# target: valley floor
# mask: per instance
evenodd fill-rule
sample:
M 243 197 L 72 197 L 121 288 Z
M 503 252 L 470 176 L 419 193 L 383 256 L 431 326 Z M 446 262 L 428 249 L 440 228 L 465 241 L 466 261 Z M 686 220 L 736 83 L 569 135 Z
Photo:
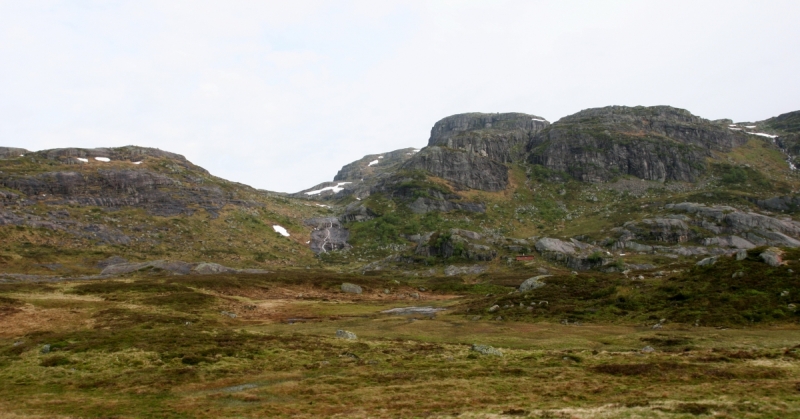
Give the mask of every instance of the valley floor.
M 140 274 L 116 280 L 0 285 L 0 417 L 22 418 L 115 417 L 236 418 L 245 417 L 508 417 L 573 418 L 800 417 L 800 328 L 791 323 L 747 328 L 716 328 L 666 323 L 661 329 L 623 324 L 561 324 L 553 321 L 497 320 L 493 314 L 467 315 L 458 309 L 485 295 L 474 292 L 431 292 L 427 281 L 343 275 L 314 271 L 296 271 L 271 274 L 186 277 Z M 433 316 L 381 314 L 381 310 L 413 306 L 446 308 Z M 365 288 L 363 295 L 340 293 L 341 282 L 356 282 Z M 503 356 L 487 355 L 472 350 L 473 344 L 494 346 Z M 337 329 L 356 333 L 358 340 L 335 338 Z

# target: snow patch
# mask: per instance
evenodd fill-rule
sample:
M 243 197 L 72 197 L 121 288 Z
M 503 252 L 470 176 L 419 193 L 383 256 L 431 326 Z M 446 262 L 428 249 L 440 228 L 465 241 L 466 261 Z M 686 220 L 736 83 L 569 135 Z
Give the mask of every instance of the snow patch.
M 752 129 L 757 127 L 753 125 L 752 125 L 750 126 L 745 126 L 745 128 Z
M 141 164 L 142 162 L 143 161 L 139 161 L 137 162 L 132 162 L 132 164 L 137 165 Z
M 533 118 L 530 120 L 535 121 L 541 122 L 545 122 L 547 121 L 543 119 Z
M 731 124 L 728 126 L 732 127 L 736 127 L 738 125 L 734 124 Z
M 737 128 L 729 127 L 730 130 L 741 131 L 741 128 Z
M 764 133 L 749 132 L 745 132 L 748 134 L 760 136 L 773 139 L 778 137 L 778 135 L 772 135 Z
M 329 190 L 335 192 L 333 193 L 337 193 L 344 189 L 340 186 L 348 184 L 353 182 L 340 182 L 335 186 L 329 186 L 315 191 L 305 192 L 306 195 L 316 195 Z
M 88 159 L 84 158 L 75 158 L 78 160 L 84 163 L 88 163 Z
M 274 231 L 280 234 L 285 237 L 289 237 L 290 235 L 287 230 L 283 227 L 279 225 L 274 225 L 272 226 L 274 230 Z
M 103 162 L 110 162 L 110 159 L 106 157 L 95 157 L 95 160 Z
M 319 207 L 328 208 L 330 208 L 330 206 L 321 204 L 315 204 Z
M 371 161 L 368 165 L 369 166 L 377 165 L 379 162 L 379 160 L 375 160 Z

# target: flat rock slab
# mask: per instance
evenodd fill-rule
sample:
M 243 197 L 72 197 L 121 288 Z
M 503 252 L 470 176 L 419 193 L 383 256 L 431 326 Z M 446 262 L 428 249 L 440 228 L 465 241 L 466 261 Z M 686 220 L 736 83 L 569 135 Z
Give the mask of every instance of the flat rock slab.
M 416 314 L 429 315 L 433 315 L 438 312 L 446 310 L 445 308 L 425 307 L 405 307 L 401 308 L 395 308 L 382 311 L 380 312 L 384 314 L 405 315 L 412 315 Z

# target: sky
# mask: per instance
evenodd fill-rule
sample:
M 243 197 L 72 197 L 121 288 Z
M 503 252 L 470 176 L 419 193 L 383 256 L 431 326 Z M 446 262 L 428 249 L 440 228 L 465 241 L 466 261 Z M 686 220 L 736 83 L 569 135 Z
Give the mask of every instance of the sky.
M 332 179 L 341 166 L 369 154 L 426 145 L 433 123 L 446 116 L 467 112 L 525 112 L 553 121 L 584 109 L 613 105 L 672 105 L 709 119 L 761 120 L 800 108 L 800 1 L 701 0 L 509 1 L 374 1 L 178 1 L 162 0 L 80 1 L 0 0 L 0 145 L 35 150 L 66 147 L 148 146 L 179 153 L 218 176 L 271 191 L 295 192 Z

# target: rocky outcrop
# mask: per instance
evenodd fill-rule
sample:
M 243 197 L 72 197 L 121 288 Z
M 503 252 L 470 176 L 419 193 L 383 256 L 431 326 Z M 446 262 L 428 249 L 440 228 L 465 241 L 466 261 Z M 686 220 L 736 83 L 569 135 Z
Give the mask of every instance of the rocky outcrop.
M 757 213 L 741 211 L 735 208 L 726 206 L 706 206 L 702 204 L 691 203 L 668 204 L 664 208 L 678 212 L 683 212 L 694 215 L 695 219 L 694 223 L 716 234 L 726 234 L 735 235 L 757 246 L 767 245 L 785 247 L 800 247 L 800 223 L 794 221 L 789 218 L 780 219 Z
M 416 243 L 415 254 L 419 256 L 428 257 L 432 256 L 436 257 L 447 258 L 455 257 L 473 261 L 490 261 L 496 258 L 497 254 L 496 250 L 489 246 L 478 242 L 482 237 L 479 233 L 458 229 L 452 229 L 446 232 L 432 232 L 421 235 L 414 235 L 406 237 L 411 241 Z
M 563 264 L 572 269 L 577 270 L 587 270 L 601 267 L 611 263 L 613 260 L 604 250 L 596 246 L 585 243 L 572 239 L 568 242 L 553 238 L 542 238 L 537 241 L 535 245 L 536 250 L 546 259 L 555 262 Z
M 748 141 L 747 135 L 728 129 L 725 125 L 702 119 L 684 110 L 665 106 L 647 107 L 612 107 L 589 109 L 561 119 L 534 137 L 528 144 L 529 162 L 542 165 L 552 170 L 566 173 L 578 180 L 589 182 L 603 182 L 620 175 L 631 175 L 642 179 L 660 181 L 694 181 L 705 169 L 705 159 L 710 156 L 712 151 L 727 151 Z
M 52 205 L 98 206 L 113 209 L 128 207 L 143 208 L 153 215 L 163 216 L 190 215 L 202 207 L 214 217 L 224 205 L 231 204 L 248 206 L 248 202 L 240 200 L 232 193 L 226 193 L 217 185 L 205 184 L 209 179 L 208 172 L 186 160 L 183 156 L 155 149 L 139 147 L 89 149 L 69 148 L 39 151 L 27 155 L 35 161 L 56 160 L 61 166 L 50 164 L 42 166 L 61 169 L 43 172 L 35 171 L 29 173 L 12 172 L 8 173 L 0 172 L 0 187 L 18 191 L 27 199 Z M 22 199 L 11 192 L 3 192 L 0 198 L 9 199 L 10 194 Z M 152 165 L 145 164 L 152 159 L 161 159 Z M 96 156 L 104 160 L 93 160 Z
M 419 151 L 418 149 L 412 148 L 405 148 L 384 153 L 367 155 L 360 159 L 342 167 L 333 179 L 335 182 L 346 181 L 362 181 L 386 172 L 393 171 Z
M 422 150 L 402 166 L 405 170 L 421 170 L 451 182 L 457 187 L 463 189 L 477 189 L 487 191 L 497 191 L 504 190 L 508 184 L 508 168 L 503 164 L 488 157 L 465 151 L 436 146 L 432 146 Z
M 435 123 L 431 131 L 428 146 L 437 146 L 460 150 L 486 157 L 496 161 L 506 163 L 520 160 L 525 150 L 525 144 L 537 133 L 549 126 L 549 122 L 540 117 L 521 113 L 466 113 L 447 117 Z
M 312 251 L 317 254 L 348 248 L 351 246 L 346 242 L 349 238 L 349 231 L 343 227 L 339 219 L 334 217 L 318 218 L 305 220 L 304 224 L 313 228 L 309 245 Z
M 269 273 L 269 271 L 254 269 L 236 269 L 213 263 L 202 262 L 198 263 L 189 263 L 177 260 L 158 260 L 136 263 L 120 263 L 108 265 L 102 270 L 101 275 L 106 276 L 113 276 L 122 275 L 139 271 L 146 271 L 150 270 L 167 272 L 177 275 L 187 275 L 191 274 L 204 275 L 231 273 L 248 273 L 252 274 Z
M 22 148 L 6 147 L 0 147 L 0 159 L 16 158 L 24 155 L 30 153 L 28 150 Z

